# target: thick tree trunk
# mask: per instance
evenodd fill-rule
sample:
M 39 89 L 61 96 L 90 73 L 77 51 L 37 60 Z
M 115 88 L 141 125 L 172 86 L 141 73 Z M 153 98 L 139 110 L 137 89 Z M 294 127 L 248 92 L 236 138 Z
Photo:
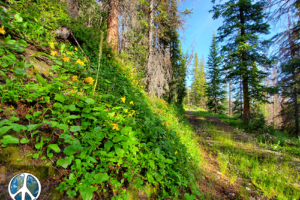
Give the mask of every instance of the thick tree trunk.
M 112 48 L 115 52 L 117 52 L 118 40 L 118 8 L 119 0 L 109 0 L 109 12 L 107 22 L 107 35 L 106 42 L 109 43 Z
M 247 125 L 249 123 L 250 119 L 250 100 L 249 95 L 248 78 L 248 74 L 246 73 L 245 72 L 242 76 L 243 91 L 244 103 L 244 121 Z M 239 11 L 240 13 L 240 21 L 242 25 L 246 24 L 245 23 L 244 18 L 244 12 L 242 8 L 240 7 Z M 242 54 L 242 59 L 243 65 L 245 65 L 247 60 L 247 56 L 245 51 L 243 51 Z M 246 33 L 245 34 L 245 29 L 243 25 L 241 29 L 241 37 L 244 37 Z M 246 68 L 248 67 L 246 66 L 245 66 Z

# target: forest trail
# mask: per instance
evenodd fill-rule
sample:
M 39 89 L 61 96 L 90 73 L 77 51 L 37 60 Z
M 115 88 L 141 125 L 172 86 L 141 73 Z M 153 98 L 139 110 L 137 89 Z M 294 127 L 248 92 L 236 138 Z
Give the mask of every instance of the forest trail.
M 256 182 L 251 180 L 252 177 L 248 177 L 240 171 L 238 166 L 229 162 L 229 158 L 226 162 L 224 168 L 224 161 L 222 164 L 222 158 L 232 156 L 232 151 L 234 152 L 239 151 L 248 156 L 252 157 L 256 157 L 261 160 L 265 161 L 274 157 L 279 161 L 275 162 L 286 161 L 285 156 L 281 153 L 260 147 L 255 141 L 255 136 L 238 129 L 235 129 L 215 116 L 197 116 L 195 111 L 186 111 L 186 116 L 193 127 L 196 134 L 200 152 L 203 156 L 201 165 L 202 179 L 198 181 L 199 186 L 206 199 L 248 199 L 252 200 L 256 199 L 274 199 L 274 197 L 268 198 L 263 195 L 263 190 L 257 186 Z M 300 164 L 300 159 L 294 156 L 291 161 L 296 164 Z M 300 187 L 297 182 L 293 187 Z M 232 169 L 233 169 L 237 172 L 232 174 Z M 228 141 L 228 147 L 226 144 Z

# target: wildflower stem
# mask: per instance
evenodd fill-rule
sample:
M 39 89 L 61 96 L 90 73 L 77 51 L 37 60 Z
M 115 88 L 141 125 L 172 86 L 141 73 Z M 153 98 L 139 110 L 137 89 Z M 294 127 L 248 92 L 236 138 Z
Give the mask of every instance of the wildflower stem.
M 101 30 L 100 34 L 100 38 L 99 49 L 99 54 L 98 67 L 96 79 L 93 93 L 94 94 L 97 84 L 100 67 L 100 63 L 102 54 L 102 45 L 103 37 L 103 33 Z

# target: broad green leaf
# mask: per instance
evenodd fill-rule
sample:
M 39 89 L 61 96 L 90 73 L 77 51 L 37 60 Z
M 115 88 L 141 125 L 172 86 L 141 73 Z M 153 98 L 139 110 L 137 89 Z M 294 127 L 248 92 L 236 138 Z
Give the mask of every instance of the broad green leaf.
M 56 108 L 61 108 L 62 106 L 62 104 L 56 102 L 56 103 L 53 104 L 53 107 Z
M 63 138 L 64 139 L 66 143 L 72 144 L 73 143 L 72 138 L 72 136 L 67 134 L 62 134 L 58 137 L 61 138 Z
M 95 180 L 95 183 L 100 184 L 104 182 L 105 181 L 109 180 L 109 177 L 107 173 L 99 173 L 94 176 Z
M 113 142 L 112 141 L 109 141 L 105 142 L 104 146 L 105 150 L 109 151 L 113 145 Z
M 49 147 L 47 148 L 50 148 L 56 152 L 57 153 L 59 153 L 61 151 L 57 144 L 51 144 L 47 146 Z
M 126 135 L 128 134 L 126 133 L 129 133 L 132 129 L 132 127 L 125 126 L 125 127 L 121 129 L 121 134 Z
M 81 130 L 81 126 L 71 126 L 70 131 L 73 132 L 77 132 Z
M 19 121 L 20 119 L 17 117 L 13 116 L 8 120 L 11 122 Z
M 46 79 L 44 79 L 37 71 L 36 75 L 36 79 L 42 86 L 46 86 L 48 84 Z
M 5 120 L 0 121 L 0 127 L 2 127 L 5 123 L 9 121 L 8 119 L 3 119 Z M 1 134 L 1 130 L 0 132 Z
M 61 94 L 56 94 L 55 96 L 55 100 L 56 100 L 62 103 L 65 101 L 65 97 Z
M 64 124 L 59 124 L 57 127 L 57 128 L 62 129 L 65 131 L 68 131 L 68 125 Z
M 94 191 L 98 190 L 98 187 L 96 186 L 90 186 L 92 187 L 88 186 L 81 186 L 79 189 L 79 190 L 81 194 L 82 199 L 85 200 L 90 200 L 94 197 L 93 196 Z
M 1 127 L 0 130 L 0 135 L 4 134 L 11 129 L 12 129 L 12 126 L 3 126 L 5 127 Z
M 73 144 L 69 146 L 64 149 L 64 153 L 67 155 L 72 155 L 76 153 L 77 151 L 82 149 L 82 147 L 79 141 L 73 141 Z
M 19 141 L 23 144 L 27 143 L 31 140 L 24 138 L 23 138 Z
M 117 154 L 119 157 L 123 157 L 125 152 L 124 150 L 119 147 L 115 145 L 115 150 Z
M 95 100 L 90 98 L 88 98 L 84 101 L 88 104 L 94 104 L 95 102 Z
M 77 115 L 76 115 L 71 115 L 66 118 L 68 119 L 77 119 L 81 117 Z
M 16 22 L 23 22 L 23 19 L 20 15 L 20 13 L 18 13 L 14 15 L 14 17 L 16 20 Z
M 19 139 L 14 137 L 10 135 L 5 135 L 7 136 L 4 136 L 2 140 L 0 140 L 2 143 L 6 144 L 15 143 L 19 143 Z
M 125 136 L 116 136 L 115 138 L 114 136 L 113 142 L 116 142 L 114 143 L 121 141 L 125 141 L 129 140 L 129 138 Z
M 76 106 L 73 104 L 69 106 L 70 111 L 76 111 Z
M 31 131 L 36 129 L 40 126 L 44 124 L 45 123 L 41 123 L 39 124 L 35 124 L 27 125 L 27 131 Z
M 34 118 L 35 117 L 39 116 L 42 112 L 41 111 L 37 111 L 33 113 Z
M 64 168 L 68 168 L 66 167 L 72 163 L 72 159 L 69 157 L 64 158 L 66 159 L 61 159 L 57 160 L 57 166 L 62 166 Z
M 11 124 L 12 129 L 19 133 L 21 129 L 23 130 L 27 130 L 27 127 L 22 125 L 13 123 L 14 124 Z
M 47 97 L 43 97 L 44 101 L 48 104 L 50 103 L 50 97 L 46 96 Z

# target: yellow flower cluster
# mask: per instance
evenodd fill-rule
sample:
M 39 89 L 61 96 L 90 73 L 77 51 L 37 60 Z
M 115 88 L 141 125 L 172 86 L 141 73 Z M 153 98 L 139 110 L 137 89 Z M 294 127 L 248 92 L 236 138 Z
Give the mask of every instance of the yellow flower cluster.
M 84 62 L 79 59 L 75 62 L 82 66 L 84 65 Z
M 176 152 L 175 150 L 175 155 L 178 154 L 177 150 Z
M 88 84 L 92 85 L 94 81 L 92 77 L 87 77 L 89 78 L 85 78 L 84 81 L 86 83 L 90 83 Z
M 78 91 L 71 90 L 71 92 L 72 94 L 77 92 Z
M 78 81 L 77 76 L 73 76 L 72 79 L 74 82 L 77 81 Z
M 70 62 L 70 58 L 66 56 L 63 58 L 64 63 L 65 62 Z
M 162 113 L 162 110 L 157 110 L 156 112 L 157 114 Z
M 49 45 L 53 50 L 55 47 L 53 42 L 48 42 Z
M 76 52 L 78 50 L 76 46 L 75 49 Z
M 130 104 L 133 105 L 134 105 L 133 101 L 130 101 Z
M 126 114 L 128 111 L 128 109 L 123 110 L 125 111 Z
M 85 56 L 83 61 L 85 62 L 88 62 L 87 58 Z
M 113 126 L 112 130 L 116 130 L 119 131 L 118 124 L 116 123 L 112 123 L 114 124 L 110 124 Z
M 57 51 L 51 51 L 51 55 L 54 56 L 57 54 Z

